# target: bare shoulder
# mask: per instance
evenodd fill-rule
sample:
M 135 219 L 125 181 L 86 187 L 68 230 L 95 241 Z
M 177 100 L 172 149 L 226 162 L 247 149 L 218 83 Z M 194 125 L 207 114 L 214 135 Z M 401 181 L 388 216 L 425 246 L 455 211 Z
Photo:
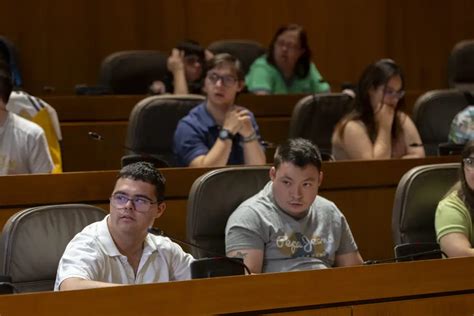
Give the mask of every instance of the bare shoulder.
M 362 121 L 358 120 L 351 120 L 346 123 L 343 135 L 345 137 L 349 135 L 354 135 L 352 136 L 360 135 L 360 133 L 364 133 L 365 134 L 367 133 L 365 124 Z

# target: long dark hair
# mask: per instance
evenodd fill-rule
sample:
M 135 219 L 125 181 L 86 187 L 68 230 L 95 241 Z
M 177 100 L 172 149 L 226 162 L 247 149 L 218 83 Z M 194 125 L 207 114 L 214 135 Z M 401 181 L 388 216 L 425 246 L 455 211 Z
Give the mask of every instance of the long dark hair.
M 344 129 L 348 122 L 354 120 L 359 120 L 363 122 L 367 129 L 371 141 L 374 142 L 376 137 L 376 128 L 374 111 L 371 102 L 369 92 L 370 88 L 376 88 L 380 86 L 384 86 L 384 89 L 391 78 L 395 76 L 400 76 L 402 83 L 402 90 L 404 87 L 404 76 L 400 67 L 391 59 L 382 59 L 366 67 L 359 80 L 356 91 L 356 97 L 354 101 L 354 108 L 350 113 L 343 118 L 338 128 L 339 132 L 339 137 L 342 138 Z M 394 123 L 391 132 L 392 138 L 395 138 L 401 129 L 401 123 L 398 114 L 399 108 L 404 106 L 404 96 L 399 101 L 395 110 Z
M 466 180 L 465 171 L 465 166 L 464 159 L 472 156 L 474 152 L 474 140 L 470 140 L 465 146 L 462 152 L 462 158 L 461 165 L 459 170 L 459 174 L 460 184 L 455 185 L 455 188 L 457 188 L 457 193 L 459 197 L 464 203 L 469 211 L 470 211 L 471 215 L 474 215 L 474 190 L 470 188 Z
M 300 46 L 304 51 L 298 60 L 295 66 L 294 73 L 298 78 L 304 78 L 308 75 L 310 67 L 311 61 L 311 51 L 309 47 L 307 34 L 303 27 L 299 25 L 295 24 L 289 24 L 280 27 L 275 34 L 269 46 L 267 57 L 267 62 L 271 64 L 277 68 L 277 66 L 274 57 L 274 50 L 276 41 L 279 36 L 283 33 L 287 31 L 298 31 L 299 37 Z

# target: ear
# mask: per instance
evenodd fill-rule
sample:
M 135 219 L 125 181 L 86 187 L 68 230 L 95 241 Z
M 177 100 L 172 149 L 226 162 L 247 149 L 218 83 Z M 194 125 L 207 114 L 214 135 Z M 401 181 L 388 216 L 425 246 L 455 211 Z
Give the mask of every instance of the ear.
M 323 180 L 323 172 L 321 171 L 320 170 L 319 174 L 318 189 L 321 185 Z
M 271 167 L 271 169 L 269 171 L 269 176 L 272 182 L 273 181 L 274 181 L 276 177 L 276 171 L 275 167 Z
M 164 202 L 162 202 L 156 205 L 157 209 L 154 217 L 156 220 L 157 218 L 161 217 L 164 212 L 166 208 L 166 203 Z

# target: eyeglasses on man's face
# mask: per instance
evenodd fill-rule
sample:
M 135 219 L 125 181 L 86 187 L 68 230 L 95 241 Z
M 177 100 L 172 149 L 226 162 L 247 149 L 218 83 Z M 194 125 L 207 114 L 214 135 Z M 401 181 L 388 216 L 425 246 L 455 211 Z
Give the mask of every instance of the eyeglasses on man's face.
M 155 204 L 159 202 L 157 201 L 153 201 L 145 197 L 139 196 L 128 197 L 127 195 L 120 193 L 116 193 L 111 196 L 110 199 L 112 205 L 117 208 L 122 208 L 126 207 L 127 204 L 130 200 L 135 210 L 139 212 L 145 212 L 149 211 L 152 204 Z
M 232 86 L 236 84 L 238 80 L 235 76 L 230 75 L 226 75 L 222 76 L 217 74 L 218 73 L 209 72 L 211 73 L 208 73 L 207 77 L 211 83 L 216 84 L 217 84 L 218 81 L 221 81 L 222 84 L 227 87 Z
M 466 158 L 463 158 L 464 167 L 470 171 L 474 171 L 474 157 L 470 157 Z

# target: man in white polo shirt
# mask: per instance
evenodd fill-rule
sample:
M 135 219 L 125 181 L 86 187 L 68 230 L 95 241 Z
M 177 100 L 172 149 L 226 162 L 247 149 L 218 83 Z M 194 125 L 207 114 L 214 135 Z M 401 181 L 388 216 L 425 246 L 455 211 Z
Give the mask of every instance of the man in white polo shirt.
M 186 253 L 176 244 L 166 237 L 153 235 L 148 232 L 148 228 L 152 226 L 154 220 L 162 215 L 166 207 L 164 200 L 165 178 L 150 163 L 138 162 L 124 167 L 120 172 L 114 189 L 110 199 L 110 214 L 103 220 L 87 226 L 82 232 L 78 233 L 68 245 L 59 263 L 55 286 L 55 290 L 67 290 L 114 286 L 122 284 L 139 284 L 190 279 L 190 264 L 194 260 L 192 256 Z

